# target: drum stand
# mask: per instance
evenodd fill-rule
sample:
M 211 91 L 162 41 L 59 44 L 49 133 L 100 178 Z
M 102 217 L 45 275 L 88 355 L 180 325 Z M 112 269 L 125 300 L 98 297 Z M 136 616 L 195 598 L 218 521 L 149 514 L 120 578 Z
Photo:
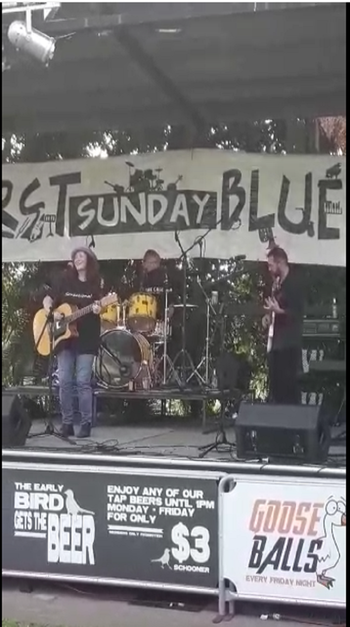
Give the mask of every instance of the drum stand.
M 166 386 L 171 377 L 179 387 L 181 382 L 176 371 L 173 363 L 167 351 L 168 339 L 169 314 L 168 297 L 169 292 L 168 285 L 168 280 L 166 276 L 165 283 L 165 312 L 164 321 L 163 340 L 164 338 L 163 347 L 163 353 L 161 357 L 156 361 L 154 368 L 154 376 L 156 379 L 156 375 L 161 369 L 162 375 L 162 384 L 160 385 Z

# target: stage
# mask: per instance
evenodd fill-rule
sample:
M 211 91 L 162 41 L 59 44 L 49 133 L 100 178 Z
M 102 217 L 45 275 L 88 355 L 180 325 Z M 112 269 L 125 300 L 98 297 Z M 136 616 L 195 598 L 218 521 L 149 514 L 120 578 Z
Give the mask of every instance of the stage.
M 202 431 L 202 422 L 200 418 L 196 419 L 184 416 L 160 416 L 144 415 L 98 416 L 98 424 L 92 431 L 90 438 L 81 440 L 77 438 L 71 438 L 67 441 L 53 435 L 41 435 L 45 429 L 46 423 L 43 419 L 34 421 L 25 445 L 26 450 L 64 451 L 68 455 L 90 452 L 94 454 L 122 456 L 126 455 L 142 457 L 159 457 L 171 464 L 172 459 L 205 460 L 214 460 L 218 463 L 237 461 L 234 426 L 235 420 L 233 416 L 224 420 L 224 429 L 230 446 L 226 445 L 220 445 L 203 458 L 202 453 L 202 447 L 208 446 L 221 437 L 220 430 L 220 419 L 212 417 L 207 419 L 205 432 Z M 340 440 L 329 448 L 329 465 L 334 468 L 335 464 L 346 467 L 346 445 Z M 343 432 L 343 428 L 339 427 L 332 430 L 332 435 L 334 439 Z M 58 433 L 60 423 L 57 418 L 54 422 L 55 429 Z

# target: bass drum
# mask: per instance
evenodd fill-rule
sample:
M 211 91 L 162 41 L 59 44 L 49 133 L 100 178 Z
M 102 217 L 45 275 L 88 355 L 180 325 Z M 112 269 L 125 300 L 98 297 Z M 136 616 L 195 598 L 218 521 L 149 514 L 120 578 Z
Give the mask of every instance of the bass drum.
M 143 364 L 147 364 L 149 370 L 151 370 L 152 364 L 152 356 L 151 347 L 146 338 L 142 335 L 137 333 L 133 334 L 126 330 L 122 329 L 112 329 L 105 332 L 101 335 L 99 352 L 95 360 L 95 376 L 99 384 L 108 388 L 120 389 L 128 386 L 130 382 L 137 381 L 140 376 Z

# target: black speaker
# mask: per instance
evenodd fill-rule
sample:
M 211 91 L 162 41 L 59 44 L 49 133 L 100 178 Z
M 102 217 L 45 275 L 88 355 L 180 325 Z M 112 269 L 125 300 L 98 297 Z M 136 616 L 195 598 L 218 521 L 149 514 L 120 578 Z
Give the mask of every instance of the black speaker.
M 20 446 L 24 446 L 31 426 L 31 421 L 30 416 L 24 406 L 22 401 L 19 396 L 14 393 L 2 391 L 2 447 L 5 448 Z
M 247 459 L 267 457 L 286 462 L 299 461 L 310 463 L 318 463 L 326 461 L 330 444 L 330 432 L 328 424 L 328 417 L 321 406 L 292 405 L 258 404 L 242 402 L 238 414 L 235 425 L 237 452 L 238 458 Z

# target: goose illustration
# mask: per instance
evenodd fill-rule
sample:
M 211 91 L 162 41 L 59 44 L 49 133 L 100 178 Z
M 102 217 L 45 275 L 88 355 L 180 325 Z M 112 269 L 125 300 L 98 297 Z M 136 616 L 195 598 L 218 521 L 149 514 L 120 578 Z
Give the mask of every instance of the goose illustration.
M 344 499 L 336 500 L 332 496 L 326 504 L 323 522 L 323 529 L 324 535 L 318 540 L 322 541 L 322 545 L 318 554 L 317 575 L 317 582 L 328 589 L 332 588 L 335 579 L 329 576 L 329 571 L 334 570 L 340 560 L 341 554 L 334 533 L 334 527 L 346 527 L 346 503 Z

